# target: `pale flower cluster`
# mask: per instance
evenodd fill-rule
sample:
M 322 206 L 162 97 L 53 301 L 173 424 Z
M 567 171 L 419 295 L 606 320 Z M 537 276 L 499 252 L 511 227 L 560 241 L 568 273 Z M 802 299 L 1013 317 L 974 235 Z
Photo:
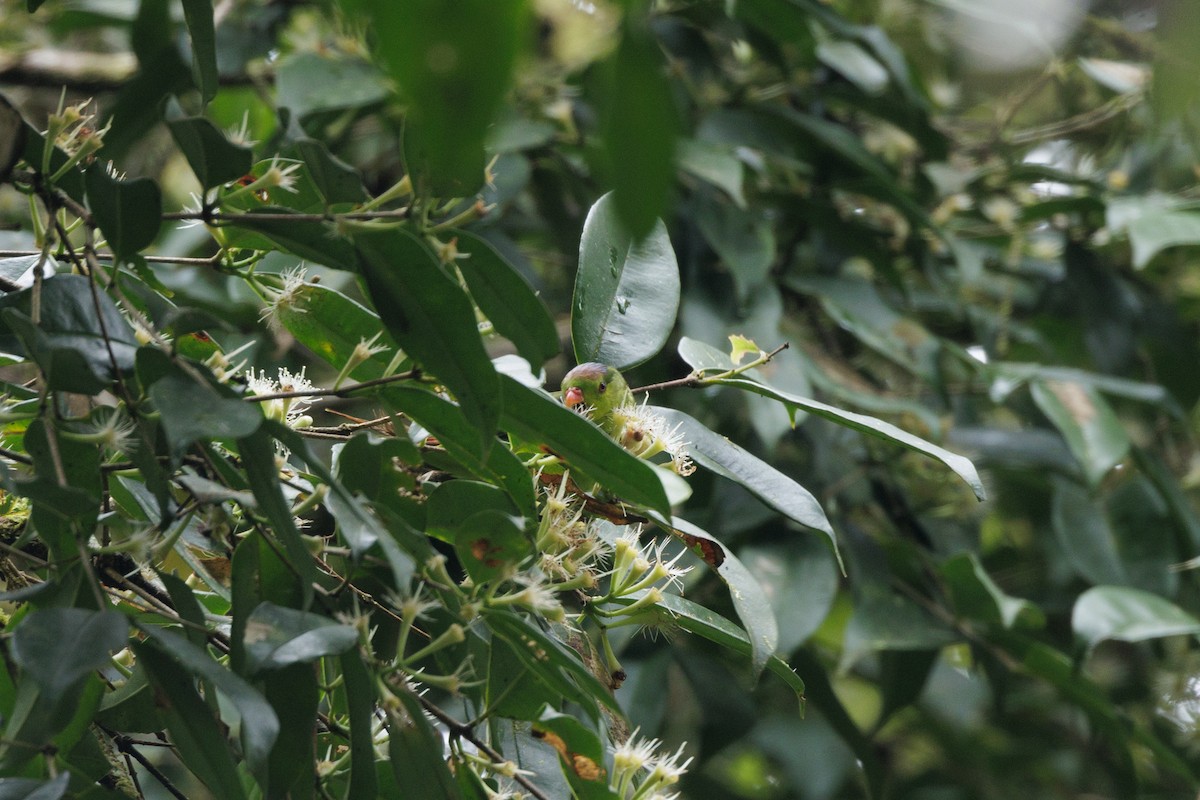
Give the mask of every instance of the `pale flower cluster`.
M 664 790 L 678 783 L 693 759 L 689 757 L 681 762 L 686 745 L 681 745 L 675 753 L 669 755 L 657 753 L 662 744 L 659 739 L 639 739 L 636 728 L 627 741 L 614 750 L 611 789 L 623 800 L 675 800 L 680 796 L 675 792 L 668 793 Z

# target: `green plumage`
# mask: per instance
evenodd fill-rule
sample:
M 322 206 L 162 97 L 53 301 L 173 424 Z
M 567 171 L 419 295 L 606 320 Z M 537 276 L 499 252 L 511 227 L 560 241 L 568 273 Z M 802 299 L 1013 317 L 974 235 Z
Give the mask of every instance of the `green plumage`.
M 586 409 L 590 418 L 611 436 L 619 439 L 625 421 L 614 415 L 614 411 L 632 407 L 635 403 L 633 395 L 622 375 L 616 368 L 595 362 L 587 362 L 574 367 L 564 378 L 561 385 L 563 401 L 570 408 L 581 406 Z

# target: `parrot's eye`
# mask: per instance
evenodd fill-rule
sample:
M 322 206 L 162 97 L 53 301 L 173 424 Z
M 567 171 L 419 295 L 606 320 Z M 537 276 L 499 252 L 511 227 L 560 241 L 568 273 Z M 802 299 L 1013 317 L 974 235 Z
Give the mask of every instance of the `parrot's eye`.
M 607 383 L 601 382 L 598 386 L 598 392 L 602 394 L 606 391 Z

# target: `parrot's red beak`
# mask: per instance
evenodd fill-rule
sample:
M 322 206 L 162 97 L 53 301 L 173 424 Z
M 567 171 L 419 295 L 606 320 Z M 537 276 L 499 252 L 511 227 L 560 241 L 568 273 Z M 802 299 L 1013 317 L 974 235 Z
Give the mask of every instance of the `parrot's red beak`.
M 572 408 L 584 402 L 584 395 L 582 390 L 578 386 L 574 386 L 567 389 L 563 396 L 563 402 L 568 408 Z

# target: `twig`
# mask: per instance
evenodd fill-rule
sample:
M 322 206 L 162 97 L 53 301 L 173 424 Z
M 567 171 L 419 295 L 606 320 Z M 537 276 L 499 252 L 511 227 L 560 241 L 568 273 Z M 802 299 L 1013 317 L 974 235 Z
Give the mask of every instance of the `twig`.
M 142 255 L 143 260 L 152 263 L 176 264 L 194 266 L 214 266 L 220 262 L 220 252 L 212 256 L 204 257 L 184 257 L 153 255 Z M 0 258 L 14 258 L 39 255 L 41 251 L 33 250 L 0 250 Z M 104 261 L 111 261 L 115 260 L 115 254 L 98 252 L 94 254 L 97 259 Z M 67 262 L 71 260 L 67 255 L 52 256 L 57 260 Z M 0 284 L 0 289 L 11 291 L 17 288 L 14 283 L 12 290 L 7 288 Z
M 431 701 L 420 695 L 414 695 L 426 711 L 447 727 L 452 735 L 465 739 L 496 764 L 502 764 L 508 760 L 475 734 L 473 729 L 470 725 L 460 722 Z M 516 782 L 527 792 L 537 800 L 550 800 L 550 798 L 524 776 L 516 772 L 511 778 Z
M 379 220 L 404 220 L 410 215 L 407 208 L 393 210 L 328 213 L 281 213 L 273 212 L 251 213 L 233 213 L 210 211 L 183 211 L 162 213 L 161 218 L 165 221 L 199 221 L 211 224 L 228 224 L 247 220 L 293 222 L 334 222 L 340 219 L 360 221 Z
M 782 351 L 791 347 L 789 342 L 784 343 L 750 363 L 712 376 L 706 376 L 701 373 L 695 372 L 685 377 L 639 387 L 630 390 L 635 394 L 673 388 L 698 388 L 717 383 L 722 379 L 740 374 L 748 370 L 762 365 L 768 362 Z
M 349 385 L 334 389 L 321 389 L 286 391 L 277 392 L 258 395 L 249 395 L 242 398 L 248 402 L 262 402 L 278 399 L 287 399 L 309 397 L 344 397 L 356 391 L 396 382 L 415 378 L 419 373 L 415 371 L 409 371 Z
M 176 787 L 167 776 L 162 773 L 159 769 L 136 749 L 132 740 L 122 734 L 112 733 L 112 738 L 118 749 L 122 752 L 132 757 L 174 797 L 178 800 L 188 800 L 187 796 Z

